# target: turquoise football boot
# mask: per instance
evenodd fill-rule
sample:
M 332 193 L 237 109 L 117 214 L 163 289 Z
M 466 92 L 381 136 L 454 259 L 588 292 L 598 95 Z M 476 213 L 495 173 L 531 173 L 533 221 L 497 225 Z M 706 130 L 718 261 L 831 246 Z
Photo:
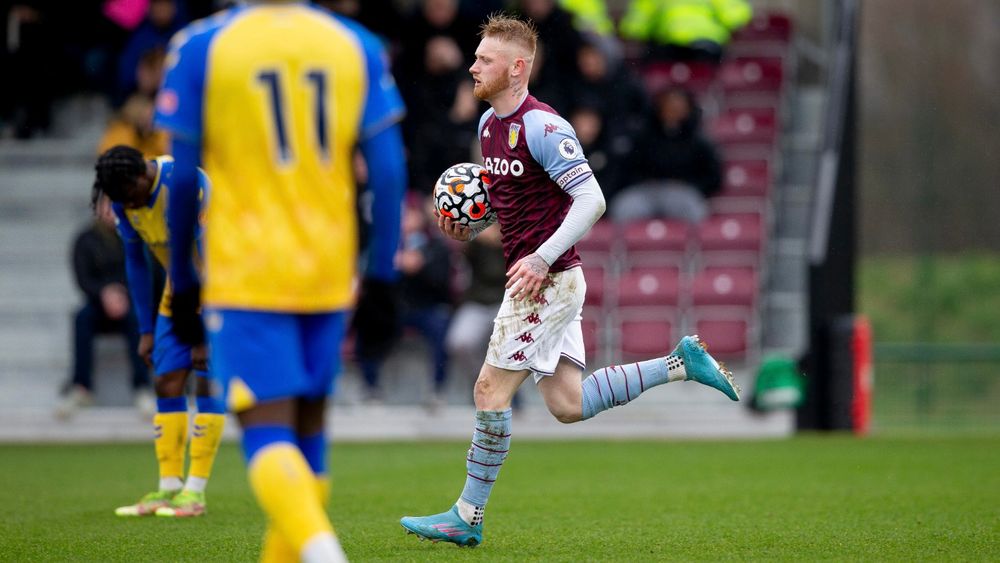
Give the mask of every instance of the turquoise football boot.
M 687 380 L 694 381 L 714 388 L 724 393 L 733 401 L 739 401 L 740 387 L 735 383 L 732 373 L 722 364 L 716 361 L 707 351 L 707 345 L 697 336 L 684 336 L 677 345 L 672 354 L 683 359 Z
M 421 517 L 402 517 L 400 523 L 408 533 L 416 534 L 420 540 L 428 539 L 435 543 L 441 541 L 454 543 L 461 547 L 475 547 L 482 542 L 482 523 L 475 526 L 469 526 L 459 515 L 457 506 L 453 506 L 449 511 L 431 516 Z

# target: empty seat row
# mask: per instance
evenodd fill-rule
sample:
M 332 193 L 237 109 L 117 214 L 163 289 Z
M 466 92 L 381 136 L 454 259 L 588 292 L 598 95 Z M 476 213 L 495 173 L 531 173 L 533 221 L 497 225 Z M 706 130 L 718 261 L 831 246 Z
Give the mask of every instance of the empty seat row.
M 617 225 L 609 221 L 599 221 L 582 240 L 576 244 L 586 265 L 613 268 L 620 264 L 626 267 L 667 264 L 680 266 L 729 265 L 744 265 L 759 267 L 762 261 L 766 235 L 765 222 L 760 212 L 714 214 L 695 227 L 680 221 L 654 219 Z

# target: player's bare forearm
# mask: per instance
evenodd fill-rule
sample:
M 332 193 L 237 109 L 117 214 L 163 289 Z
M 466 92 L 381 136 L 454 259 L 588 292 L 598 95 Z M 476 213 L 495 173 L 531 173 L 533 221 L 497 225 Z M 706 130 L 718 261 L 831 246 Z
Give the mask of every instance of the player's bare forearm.
M 152 360 L 152 353 L 154 346 L 154 335 L 151 333 L 142 333 L 140 336 L 137 352 L 140 357 L 148 367 L 153 367 Z
M 513 289 L 511 297 L 516 300 L 533 299 L 543 287 L 549 271 L 549 265 L 538 253 L 533 253 L 518 260 L 507 273 L 508 281 L 506 285 L 507 289 Z

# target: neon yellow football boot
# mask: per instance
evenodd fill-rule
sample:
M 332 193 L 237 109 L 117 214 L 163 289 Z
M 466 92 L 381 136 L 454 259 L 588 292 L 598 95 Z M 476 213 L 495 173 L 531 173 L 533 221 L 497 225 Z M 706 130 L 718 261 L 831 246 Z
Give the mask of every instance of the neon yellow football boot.
M 156 516 L 179 518 L 195 517 L 200 516 L 206 513 L 207 507 L 205 493 L 185 489 L 176 495 L 168 504 L 157 509 L 155 512 Z
M 122 517 L 150 516 L 156 514 L 157 510 L 170 504 L 171 499 L 180 493 L 176 490 L 161 490 L 149 493 L 143 496 L 136 504 L 120 507 L 115 510 L 116 515 Z

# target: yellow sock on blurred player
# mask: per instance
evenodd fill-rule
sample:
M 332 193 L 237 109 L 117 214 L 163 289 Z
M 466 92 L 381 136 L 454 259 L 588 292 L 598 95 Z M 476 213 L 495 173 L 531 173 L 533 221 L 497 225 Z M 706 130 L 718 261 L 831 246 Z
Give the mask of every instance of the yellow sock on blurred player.
M 261 563 L 274 563 L 293 562 L 298 560 L 298 554 L 290 544 L 277 530 L 273 524 L 269 523 L 265 533 L 261 555 Z M 329 477 L 325 476 L 315 476 L 314 488 L 321 506 L 325 512 L 330 496 L 330 482 Z
M 299 561 L 299 557 L 298 553 L 286 539 L 281 535 L 273 524 L 269 523 L 265 532 L 260 559 L 260 563 L 293 563 Z
M 190 453 L 191 461 L 189 472 L 189 476 L 201 479 L 207 479 L 210 475 L 219 446 L 224 428 L 225 416 L 221 414 L 207 413 L 200 413 L 194 417 L 194 426 L 191 439 Z
M 277 442 L 258 451 L 250 461 L 248 472 L 250 485 L 271 524 L 298 555 L 309 541 L 321 535 L 333 535 L 333 529 L 323 507 L 317 499 L 318 489 L 315 477 L 298 448 L 289 443 Z
M 176 479 L 180 481 L 184 473 L 184 460 L 187 437 L 188 414 L 186 410 L 182 412 L 162 412 L 155 415 L 153 421 L 155 433 L 155 449 L 159 466 L 159 471 L 161 483 L 168 479 Z
M 315 476 L 315 489 L 317 494 L 317 498 L 325 512 L 330 498 L 330 489 L 331 487 L 329 477 L 325 476 Z

